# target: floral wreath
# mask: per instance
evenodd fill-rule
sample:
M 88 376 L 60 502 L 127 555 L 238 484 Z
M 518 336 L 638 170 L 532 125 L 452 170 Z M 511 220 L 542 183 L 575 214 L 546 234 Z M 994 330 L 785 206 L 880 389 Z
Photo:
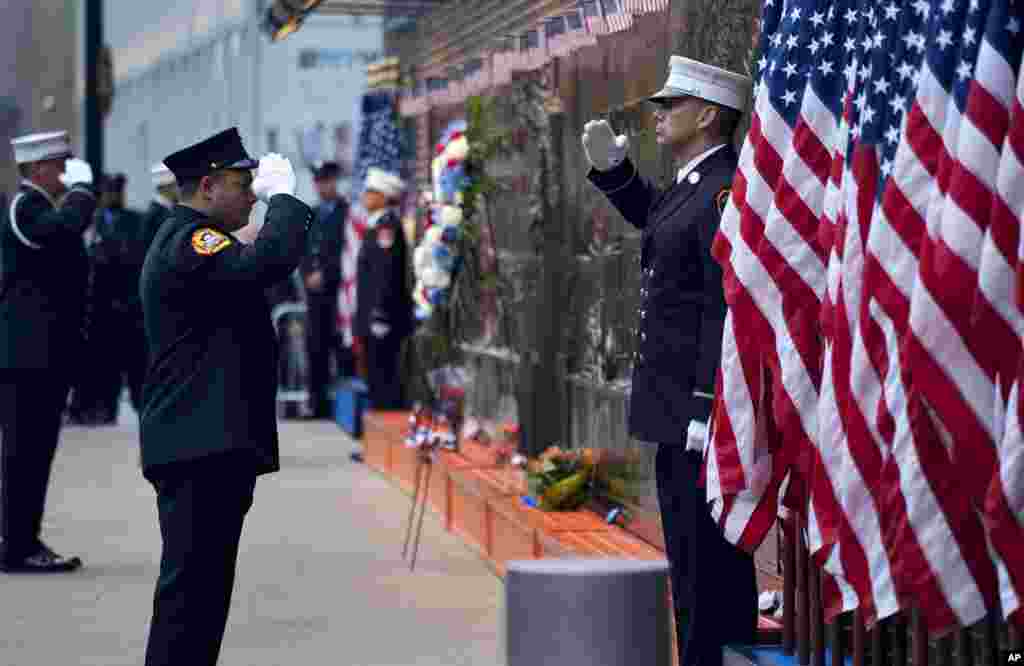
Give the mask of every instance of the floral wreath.
M 467 123 L 464 119 L 450 123 L 436 147 L 436 155 L 431 163 L 432 189 L 421 194 L 421 204 L 429 208 L 429 216 L 423 238 L 412 254 L 416 284 L 414 291 L 415 314 L 418 321 L 429 320 L 436 308 L 448 304 L 451 288 L 462 263 L 459 242 L 463 236 L 462 225 L 464 192 L 473 184 L 465 168 L 470 146 L 466 135 Z

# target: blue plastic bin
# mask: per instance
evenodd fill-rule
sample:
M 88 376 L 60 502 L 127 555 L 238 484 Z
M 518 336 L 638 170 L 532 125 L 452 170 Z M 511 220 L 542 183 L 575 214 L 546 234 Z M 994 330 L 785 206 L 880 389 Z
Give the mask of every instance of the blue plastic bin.
M 361 438 L 363 430 L 362 423 L 363 412 L 369 407 L 366 383 L 359 379 L 350 379 L 338 383 L 335 390 L 335 419 L 339 427 L 355 438 Z

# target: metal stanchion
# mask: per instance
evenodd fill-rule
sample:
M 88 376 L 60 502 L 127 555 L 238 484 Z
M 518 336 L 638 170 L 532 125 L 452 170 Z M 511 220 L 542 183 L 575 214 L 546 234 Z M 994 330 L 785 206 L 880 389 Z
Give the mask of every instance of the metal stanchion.
M 508 561 L 506 579 L 506 628 L 507 666 L 532 666 L 557 663 L 563 666 L 669 666 L 672 662 L 670 630 L 672 616 L 668 602 L 668 565 L 666 561 L 648 561 L 617 559 L 552 559 Z
M 429 497 L 430 481 L 433 464 L 435 445 L 429 445 L 418 448 L 418 459 L 415 473 L 414 490 L 410 512 L 407 519 L 406 533 L 402 553 L 403 560 L 409 555 L 409 545 L 411 536 L 413 545 L 410 562 L 410 570 L 414 571 L 417 558 L 425 513 Z M 416 508 L 420 509 L 418 522 L 416 518 Z

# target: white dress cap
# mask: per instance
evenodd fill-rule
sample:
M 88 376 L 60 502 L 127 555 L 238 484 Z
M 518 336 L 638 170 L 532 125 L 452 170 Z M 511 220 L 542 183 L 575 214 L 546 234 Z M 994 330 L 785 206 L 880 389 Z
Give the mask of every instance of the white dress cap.
M 745 109 L 752 83 L 751 78 L 680 56 L 674 55 L 670 59 L 670 69 L 668 78 L 663 88 L 652 96 L 650 100 L 687 96 L 693 96 L 741 111 Z
M 69 140 L 68 131 L 60 131 L 29 134 L 11 140 L 16 164 L 22 164 L 64 157 L 69 157 L 73 155 Z
M 171 171 L 164 163 L 160 162 L 151 168 L 151 173 L 153 185 L 155 187 L 167 186 L 176 184 L 176 180 L 175 177 Z
M 367 172 L 365 183 L 365 189 L 379 192 L 390 198 L 399 196 L 405 188 L 405 183 L 399 176 L 376 167 L 370 167 Z

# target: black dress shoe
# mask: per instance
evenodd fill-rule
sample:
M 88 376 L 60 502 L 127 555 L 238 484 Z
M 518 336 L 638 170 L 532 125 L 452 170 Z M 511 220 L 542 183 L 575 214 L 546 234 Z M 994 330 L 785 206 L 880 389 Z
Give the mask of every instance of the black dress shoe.
M 20 559 L 14 558 L 0 558 L 0 571 L 10 573 L 56 573 L 73 571 L 83 566 L 80 557 L 65 557 L 57 554 L 45 545 L 41 544 L 36 552 Z

